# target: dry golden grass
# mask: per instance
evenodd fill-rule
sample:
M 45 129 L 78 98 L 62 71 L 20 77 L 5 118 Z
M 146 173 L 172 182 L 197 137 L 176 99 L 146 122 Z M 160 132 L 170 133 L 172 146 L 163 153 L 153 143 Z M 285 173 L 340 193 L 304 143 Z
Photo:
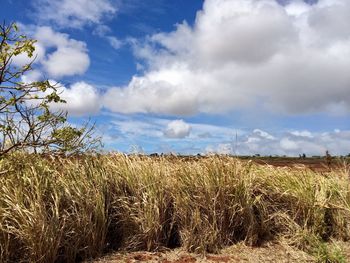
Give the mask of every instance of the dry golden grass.
M 331 171 L 320 174 L 307 169 L 279 168 L 254 164 L 227 157 L 213 157 L 187 161 L 175 158 L 126 157 L 122 155 L 86 156 L 76 159 L 53 159 L 27 154 L 14 154 L 0 161 L 0 262 L 72 262 L 97 257 L 112 249 L 143 250 L 154 251 L 164 248 L 182 247 L 192 253 L 215 253 L 228 246 L 240 242 L 253 246 L 258 246 L 269 240 L 276 240 L 311 253 L 324 262 L 327 258 L 339 263 L 343 260 L 340 251 L 328 244 L 332 240 L 348 240 L 350 236 L 350 189 L 349 172 L 346 166 L 341 170 Z

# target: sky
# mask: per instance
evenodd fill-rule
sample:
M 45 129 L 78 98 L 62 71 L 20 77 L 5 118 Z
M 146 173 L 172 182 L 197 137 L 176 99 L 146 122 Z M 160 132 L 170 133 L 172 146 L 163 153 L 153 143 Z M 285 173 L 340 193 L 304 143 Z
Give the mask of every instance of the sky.
M 297 156 L 303 153 L 310 155 L 324 155 L 326 150 L 335 155 L 350 154 L 350 0 L 181 0 L 98 0 L 1 0 L 0 18 L 8 22 L 15 21 L 23 33 L 37 40 L 35 56 L 34 70 L 23 76 L 23 81 L 29 82 L 46 79 L 60 84 L 61 97 L 68 103 L 52 105 L 53 109 L 68 110 L 70 123 L 79 125 L 88 120 L 96 123 L 96 134 L 102 136 L 105 150 L 126 152 L 200 154 L 216 153 L 246 155 L 280 155 Z M 13 63 L 21 65 L 28 62 L 28 57 L 18 56 Z

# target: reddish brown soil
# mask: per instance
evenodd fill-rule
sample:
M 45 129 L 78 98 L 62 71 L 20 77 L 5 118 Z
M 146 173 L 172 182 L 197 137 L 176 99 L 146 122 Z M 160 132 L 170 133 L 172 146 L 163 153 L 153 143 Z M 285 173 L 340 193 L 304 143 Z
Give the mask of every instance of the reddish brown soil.
M 225 263 L 230 262 L 230 261 L 232 258 L 228 256 L 218 256 L 208 255 L 206 258 L 211 261 L 216 262 L 221 262 Z
M 178 249 L 160 253 L 142 252 L 118 253 L 110 255 L 98 260 L 89 263 L 116 263 L 120 262 L 133 263 L 139 262 L 160 263 L 204 263 L 202 262 L 217 263 L 244 262 L 259 262 L 263 263 L 268 262 L 279 262 L 284 263 L 301 262 L 315 262 L 315 259 L 311 256 L 301 251 L 277 244 L 271 244 L 261 247 L 254 248 L 246 246 L 243 244 L 238 244 L 223 250 L 221 254 L 216 255 L 212 254 L 202 255 L 191 254 Z
M 350 163 L 350 157 L 343 158 L 333 157 L 330 160 L 325 157 L 310 157 L 306 158 L 290 157 L 257 157 L 241 156 L 236 157 L 243 161 L 252 161 L 255 163 L 263 165 L 271 165 L 277 167 L 298 167 L 300 168 L 305 167 L 318 172 L 326 172 L 332 169 L 340 169 L 344 167 L 344 162 Z M 180 159 L 185 162 L 193 162 L 209 157 L 203 156 L 166 156 L 167 159 L 172 160 L 172 159 L 176 160 Z M 237 158 L 232 156 L 231 157 L 225 156 L 221 156 L 224 158 Z M 152 158 L 162 158 L 164 157 L 157 156 Z
M 98 260 L 86 262 L 87 263 L 134 263 L 138 262 L 159 263 L 205 263 L 203 262 L 214 263 L 249 262 L 254 263 L 258 262 L 263 263 L 271 262 L 288 263 L 300 263 L 317 262 L 316 258 L 304 252 L 291 247 L 287 245 L 283 245 L 279 243 L 268 243 L 260 247 L 251 247 L 240 243 L 222 250 L 220 254 L 209 254 L 203 255 L 191 254 L 179 249 L 162 252 L 158 252 L 154 253 L 150 252 L 119 252 L 104 257 Z M 336 242 L 336 244 L 342 251 L 342 253 L 345 257 L 345 262 L 350 262 L 350 244 L 347 242 Z
M 277 167 L 298 167 L 300 168 L 305 167 L 315 171 L 321 172 L 324 171 L 324 172 L 328 171 L 332 169 L 340 169 L 343 167 L 343 163 L 339 160 L 337 160 L 333 159 L 329 164 L 325 159 L 321 158 L 310 158 L 306 159 L 292 158 L 253 158 L 252 161 L 259 164 L 266 165 L 271 165 Z

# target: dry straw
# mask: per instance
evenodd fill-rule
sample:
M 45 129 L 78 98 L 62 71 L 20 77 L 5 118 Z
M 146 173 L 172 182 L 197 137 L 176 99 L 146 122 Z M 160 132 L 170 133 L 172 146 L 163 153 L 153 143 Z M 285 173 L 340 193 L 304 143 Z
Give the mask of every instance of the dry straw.
M 218 252 L 223 247 L 242 241 L 249 245 L 259 245 L 268 240 L 279 240 L 306 251 L 324 256 L 323 243 L 332 240 L 347 240 L 350 236 L 350 193 L 348 173 L 346 168 L 321 174 L 307 169 L 279 168 L 258 165 L 227 157 L 212 157 L 186 161 L 180 158 L 127 157 L 122 155 L 86 156 L 75 159 L 53 159 L 25 154 L 14 154 L 0 161 L 0 183 L 0 262 L 73 262 L 99 256 L 110 249 L 156 250 L 181 246 L 189 251 L 201 253 Z

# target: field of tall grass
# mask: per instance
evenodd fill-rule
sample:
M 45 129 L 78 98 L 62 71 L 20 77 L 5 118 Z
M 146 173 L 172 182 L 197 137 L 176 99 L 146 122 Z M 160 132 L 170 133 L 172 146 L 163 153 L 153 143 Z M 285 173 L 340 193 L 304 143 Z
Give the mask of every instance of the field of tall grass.
M 286 242 L 290 245 L 311 253 L 317 248 L 334 240 L 348 240 L 350 236 L 350 184 L 348 167 L 344 165 L 343 169 L 319 173 L 304 169 L 264 166 L 228 157 L 211 157 L 185 161 L 179 158 L 128 157 L 121 155 L 86 156 L 73 159 L 43 157 L 17 153 L 0 160 L 0 262 L 75 262 L 99 256 L 108 251 L 120 249 L 153 251 L 165 248 L 181 247 L 189 251 L 198 253 L 219 252 L 221 248 L 243 241 L 248 245 L 257 246 L 272 240 Z

